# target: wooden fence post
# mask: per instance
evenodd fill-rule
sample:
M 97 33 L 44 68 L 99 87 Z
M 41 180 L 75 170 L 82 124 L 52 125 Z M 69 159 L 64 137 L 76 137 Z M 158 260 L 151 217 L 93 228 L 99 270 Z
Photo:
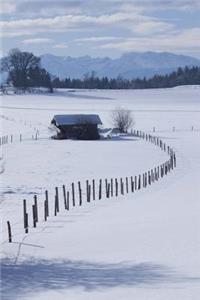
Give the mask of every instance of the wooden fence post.
M 63 190 L 63 194 L 64 204 L 64 208 L 67 209 L 67 203 L 66 194 L 66 190 L 65 185 L 62 186 Z
M 102 197 L 102 179 L 100 179 L 99 184 L 99 201 Z
M 37 195 L 34 195 L 34 199 L 35 211 L 35 219 L 37 223 L 38 221 L 38 206 L 37 199 Z
M 157 177 L 159 180 L 160 176 L 160 170 L 158 165 L 157 170 Z
M 46 215 L 48 218 L 49 214 L 49 203 L 48 196 L 48 192 L 46 189 L 45 194 L 46 208 Z
M 124 185 L 123 180 L 124 179 L 120 178 L 120 182 L 121 194 L 124 195 Z
M 91 198 L 91 184 L 89 184 L 88 187 L 88 202 L 90 202 Z
M 59 212 L 59 198 L 58 187 L 55 187 L 56 199 L 55 198 L 56 204 L 56 211 Z
M 129 190 L 128 181 L 128 177 L 126 177 L 126 191 L 128 194 Z
M 151 174 L 149 170 L 148 172 L 148 182 L 150 186 L 151 184 Z
M 148 183 L 147 176 L 147 172 L 145 172 L 145 189 L 147 187 Z
M 108 181 L 109 180 L 105 179 L 105 188 L 106 194 L 107 196 L 108 188 Z
M 67 204 L 66 208 L 69 212 L 69 200 L 70 194 L 68 190 L 67 193 Z
M 151 170 L 151 181 L 153 184 L 154 180 L 154 176 L 152 168 Z
M 133 176 L 131 176 L 131 191 L 133 194 L 134 190 L 134 185 Z
M 12 237 L 11 226 L 9 221 L 7 221 L 8 233 L 8 240 L 10 244 L 12 241 Z
M 176 167 L 176 156 L 174 152 L 173 157 L 174 163 L 174 167 Z
M 119 179 L 115 178 L 115 195 L 117 198 L 118 194 L 118 180 Z
M 75 205 L 75 192 L 74 183 L 72 183 L 72 201 L 74 207 Z
M 89 202 L 89 195 L 88 197 L 89 189 L 89 182 L 90 181 L 86 180 L 86 201 Z
M 24 225 L 25 233 L 28 233 L 28 215 L 26 205 L 26 201 L 24 198 L 23 203 L 23 209 L 24 221 Z
M 111 197 L 113 197 L 113 179 L 111 177 L 110 189 L 111 187 Z
M 95 179 L 93 179 L 92 182 L 92 186 L 93 196 L 93 200 L 95 200 Z
M 80 181 L 78 181 L 78 185 L 79 195 L 79 206 L 83 205 L 82 204 L 82 194 L 81 185 Z
M 138 190 L 142 189 L 141 188 L 141 175 L 139 175 L 138 182 Z
M 56 194 L 55 197 L 55 203 L 54 216 L 56 216 L 58 211 L 58 198 Z
M 47 203 L 45 199 L 44 202 L 44 221 L 47 221 L 47 212 L 46 203 Z
M 36 220 L 36 207 L 34 203 L 32 206 L 33 223 L 33 226 L 35 229 L 37 221 Z
M 106 198 L 110 198 L 110 183 L 107 184 Z

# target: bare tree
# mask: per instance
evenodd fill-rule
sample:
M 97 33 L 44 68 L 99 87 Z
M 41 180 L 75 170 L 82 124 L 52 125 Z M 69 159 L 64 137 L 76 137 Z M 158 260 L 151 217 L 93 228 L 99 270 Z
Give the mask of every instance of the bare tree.
M 112 121 L 113 126 L 119 129 L 120 133 L 127 133 L 129 129 L 131 129 L 134 125 L 135 123 L 134 118 L 131 111 L 123 108 L 121 107 L 117 107 L 112 113 L 111 115 Z

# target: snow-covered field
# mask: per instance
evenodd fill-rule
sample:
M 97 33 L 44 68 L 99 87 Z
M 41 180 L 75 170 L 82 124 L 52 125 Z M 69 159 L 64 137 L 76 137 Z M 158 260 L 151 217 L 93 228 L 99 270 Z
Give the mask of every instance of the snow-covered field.
M 59 91 L 52 95 L 8 95 L 1 98 L 1 113 L 2 135 L 13 135 L 13 142 L 0 147 L 1 153 L 0 167 L 5 171 L 1 174 L 1 200 L 0 204 L 2 220 L 1 225 L 2 233 L 1 243 L 2 299 L 95 300 L 116 299 L 163 300 L 198 300 L 200 292 L 200 189 L 199 181 L 200 165 L 200 87 L 190 86 L 163 90 L 109 91 L 92 91 L 88 90 L 71 92 Z M 105 198 L 89 203 L 84 202 L 82 207 L 71 207 L 69 212 L 65 211 L 62 204 L 60 213 L 54 218 L 53 209 L 55 186 L 59 188 L 60 194 L 63 183 L 70 189 L 71 183 L 80 181 L 83 186 L 86 180 L 125 177 L 140 174 L 167 160 L 167 154 L 154 145 L 133 137 L 115 138 L 111 140 L 91 141 L 56 141 L 49 138 L 48 126 L 54 114 L 75 113 L 98 113 L 106 127 L 111 127 L 111 111 L 118 105 L 133 111 L 137 128 L 158 136 L 176 151 L 177 159 L 177 168 L 167 176 L 153 185 L 136 193 L 110 199 Z M 29 234 L 25 235 L 23 227 L 22 201 L 26 198 L 30 214 L 34 194 L 38 195 L 39 209 L 39 225 L 34 229 L 30 220 Z M 51 215 L 46 223 L 43 219 L 43 210 L 44 193 L 45 189 L 49 190 Z M 7 219 L 11 222 L 13 234 L 13 243 L 7 242 Z M 35 141 L 36 131 L 39 135 Z M 21 133 L 22 141 L 18 141 Z

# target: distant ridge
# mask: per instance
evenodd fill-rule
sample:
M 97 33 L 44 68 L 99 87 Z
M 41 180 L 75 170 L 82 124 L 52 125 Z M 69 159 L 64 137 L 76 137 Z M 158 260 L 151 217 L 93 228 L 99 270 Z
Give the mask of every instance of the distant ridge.
M 159 52 L 146 52 L 142 53 L 132 52 L 123 55 L 119 58 L 113 59 L 107 57 L 103 58 L 93 58 L 89 56 L 86 56 L 75 58 L 69 56 L 65 57 L 57 56 L 50 54 L 45 54 L 41 56 L 41 63 L 44 68 L 53 75 L 62 79 L 70 77 L 71 78 L 83 78 L 86 74 L 91 75 L 92 71 L 97 76 L 101 78 L 106 76 L 109 78 L 116 78 L 120 76 L 127 79 L 137 78 L 137 77 L 141 78 L 145 77 L 149 78 L 156 74 L 161 74 L 159 75 L 167 74 L 175 70 L 179 67 L 190 66 L 188 67 L 196 66 L 200 66 L 200 60 L 189 56 L 181 55 L 165 52 L 157 53 Z

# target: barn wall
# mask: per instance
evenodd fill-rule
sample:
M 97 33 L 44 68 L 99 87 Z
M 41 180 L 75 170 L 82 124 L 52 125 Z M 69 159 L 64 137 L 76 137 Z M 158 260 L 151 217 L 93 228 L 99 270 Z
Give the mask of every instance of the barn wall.
M 98 131 L 98 126 L 95 124 L 85 124 L 81 125 L 65 125 L 59 126 L 59 130 L 60 129 L 63 136 L 63 138 L 72 138 L 86 140 L 96 140 L 100 138 Z

